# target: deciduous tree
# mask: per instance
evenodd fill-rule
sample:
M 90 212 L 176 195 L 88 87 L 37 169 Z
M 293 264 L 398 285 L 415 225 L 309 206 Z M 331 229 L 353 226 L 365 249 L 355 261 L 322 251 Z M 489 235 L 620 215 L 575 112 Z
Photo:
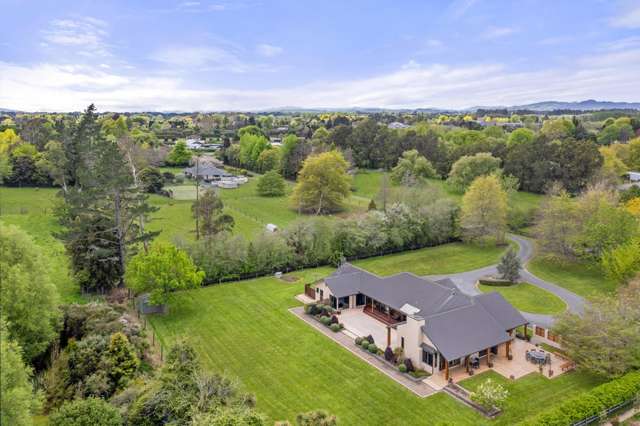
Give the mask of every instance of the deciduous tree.
M 497 171 L 500 166 L 500 159 L 494 157 L 489 153 L 479 153 L 472 156 L 463 156 L 453 164 L 451 171 L 447 180 L 449 184 L 453 186 L 458 192 L 464 192 L 468 187 L 477 177 L 491 174 Z
M 410 179 L 415 179 L 419 180 L 436 177 L 437 174 L 431 163 L 423 156 L 419 154 L 417 150 L 404 151 L 396 166 L 391 170 L 391 178 L 394 184 L 400 184 Z
M 285 187 L 286 187 L 284 179 L 277 171 L 271 170 L 259 178 L 257 186 L 257 193 L 262 196 L 281 196 L 285 195 Z
M 476 178 L 470 186 L 463 198 L 462 202 L 460 222 L 463 238 L 470 241 L 481 241 L 492 240 L 499 244 L 503 243 L 507 225 L 506 217 L 507 213 L 507 196 L 498 177 L 490 175 Z

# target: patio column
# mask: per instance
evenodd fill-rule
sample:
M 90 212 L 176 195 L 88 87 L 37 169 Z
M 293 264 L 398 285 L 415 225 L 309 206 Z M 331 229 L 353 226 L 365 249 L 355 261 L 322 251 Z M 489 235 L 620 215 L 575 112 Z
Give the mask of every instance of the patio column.
M 489 366 L 491 361 L 490 362 L 491 352 L 491 348 L 487 348 L 487 366 Z
M 445 379 L 448 383 L 449 377 L 449 361 L 447 360 L 445 360 Z
M 466 356 L 465 359 L 465 368 L 467 373 L 469 373 L 469 356 Z
M 507 341 L 506 344 L 506 356 L 509 357 L 510 353 L 510 347 L 511 341 Z
M 389 326 L 387 326 L 387 347 L 390 347 L 391 345 L 391 327 Z

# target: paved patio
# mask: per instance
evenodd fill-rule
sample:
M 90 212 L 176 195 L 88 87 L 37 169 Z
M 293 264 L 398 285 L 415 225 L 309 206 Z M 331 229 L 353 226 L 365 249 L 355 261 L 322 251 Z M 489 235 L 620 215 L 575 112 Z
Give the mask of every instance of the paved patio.
M 531 373 L 539 373 L 539 366 L 526 360 L 526 351 L 538 349 L 534 344 L 519 339 L 515 339 L 512 343 L 511 348 L 513 358 L 510 362 L 504 354 L 504 347 L 499 347 L 499 355 L 492 355 L 491 359 L 494 365 L 492 369 L 503 376 L 509 378 L 513 375 L 516 380 Z M 553 370 L 554 374 L 551 378 L 552 379 L 564 373 L 560 367 L 567 361 L 552 353 L 551 356 L 551 364 L 543 366 L 543 375 L 549 379 L 549 369 Z M 442 389 L 447 383 L 445 379 L 444 371 L 437 371 L 435 374 L 425 379 L 425 382 L 435 389 Z M 470 377 L 463 366 L 458 366 L 450 370 L 450 374 L 454 382 L 460 381 Z M 474 370 L 474 375 L 479 374 L 489 370 L 485 357 L 480 360 L 480 368 Z
M 347 330 L 357 337 L 365 337 L 371 334 L 377 346 L 383 349 L 387 347 L 387 326 L 374 318 L 364 313 L 362 309 L 357 308 L 344 310 L 338 315 L 340 322 L 344 324 L 345 329 Z M 391 331 L 391 342 L 392 346 L 396 346 L 396 330 L 392 328 Z

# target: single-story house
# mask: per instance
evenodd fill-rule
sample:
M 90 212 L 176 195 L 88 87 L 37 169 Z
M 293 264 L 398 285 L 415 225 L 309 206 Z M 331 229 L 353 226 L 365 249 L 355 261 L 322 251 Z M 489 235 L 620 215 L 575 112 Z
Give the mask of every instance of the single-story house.
M 201 164 L 196 167 L 196 166 L 189 167 L 184 169 L 184 175 L 190 178 L 195 178 L 197 173 L 198 178 L 205 181 L 215 181 L 220 180 L 224 178 L 232 177 L 233 175 L 211 164 L 205 163 L 206 164 Z
M 339 310 L 360 309 L 386 326 L 387 342 L 376 342 L 381 346 L 402 347 L 406 357 L 411 359 L 416 368 L 422 368 L 433 373 L 444 370 L 446 379 L 450 378 L 449 369 L 456 366 L 468 367 L 471 359 L 486 357 L 491 353 L 508 355 L 517 327 L 524 326 L 526 333 L 527 320 L 500 294 L 495 292 L 472 296 L 462 293 L 449 278 L 435 281 L 404 272 L 383 278 L 345 262 L 337 271 L 315 286 L 315 301 L 326 301 Z M 395 341 L 391 340 L 393 328 Z

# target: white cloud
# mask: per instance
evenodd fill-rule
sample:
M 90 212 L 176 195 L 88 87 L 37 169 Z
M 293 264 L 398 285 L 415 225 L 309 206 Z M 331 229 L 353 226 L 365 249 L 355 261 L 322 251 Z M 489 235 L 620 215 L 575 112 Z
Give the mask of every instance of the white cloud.
M 46 48 L 51 47 L 73 49 L 75 53 L 83 54 L 86 56 L 110 56 L 106 39 L 108 35 L 106 22 L 92 17 L 82 17 L 75 19 L 56 19 L 51 21 L 48 28 L 42 32 L 42 37 L 44 41 L 40 45 Z
M 256 51 L 257 51 L 259 55 L 266 57 L 272 57 L 280 55 L 285 50 L 281 47 L 268 44 L 258 44 L 256 47 Z
M 619 14 L 610 19 L 610 24 L 614 27 L 632 29 L 640 28 L 640 4 L 636 3 L 637 4 L 629 4 L 629 7 L 622 9 Z
M 513 71 L 498 63 L 486 63 L 452 66 L 439 64 L 425 65 L 412 61 L 392 72 L 368 78 L 337 81 L 316 81 L 301 85 L 258 89 L 227 89 L 211 84 L 196 86 L 185 76 L 161 77 L 138 74 L 136 70 L 118 70 L 44 64 L 29 66 L 0 62 L 0 107 L 27 110 L 69 111 L 80 110 L 93 101 L 101 110 L 122 111 L 148 110 L 169 111 L 253 110 L 288 105 L 307 107 L 426 107 L 461 108 L 477 105 L 516 105 L 551 99 L 574 101 L 592 98 L 622 101 L 638 101 L 640 82 L 637 78 L 640 67 L 640 46 L 622 50 L 602 49 L 591 55 L 582 57 L 555 68 L 535 71 Z M 200 56 L 194 53 L 190 59 L 197 61 Z
M 151 59 L 179 69 L 190 69 L 192 70 L 199 69 L 224 70 L 241 73 L 246 72 L 249 68 L 238 56 L 229 49 L 217 46 L 176 46 L 168 46 L 157 50 L 150 55 Z
M 495 39 L 503 37 L 508 36 L 516 32 L 516 29 L 509 27 L 501 27 L 491 26 L 482 33 L 481 37 L 485 39 Z
M 451 13 L 455 18 L 459 18 L 463 16 L 468 10 L 478 2 L 478 0 L 456 0 L 451 4 L 449 8 Z

